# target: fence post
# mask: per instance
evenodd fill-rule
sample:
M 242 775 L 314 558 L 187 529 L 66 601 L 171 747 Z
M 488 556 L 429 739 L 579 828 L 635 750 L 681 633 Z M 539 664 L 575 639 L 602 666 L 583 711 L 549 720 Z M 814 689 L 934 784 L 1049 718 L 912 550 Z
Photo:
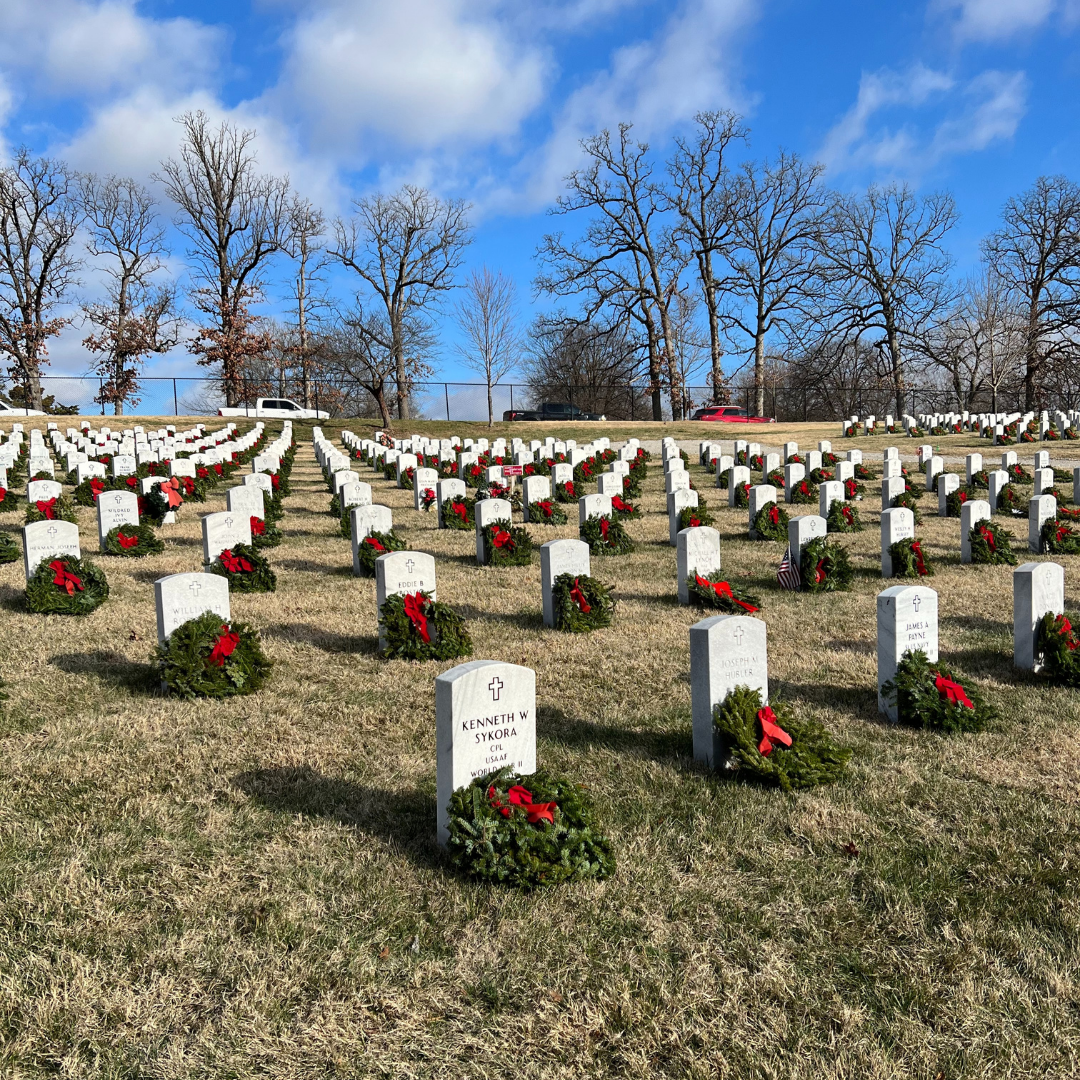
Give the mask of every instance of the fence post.
M 319 407 L 318 386 L 317 381 L 313 385 L 315 404 L 315 410 L 318 415 Z M 317 415 L 316 416 L 316 425 L 319 419 Z
M 99 379 L 99 397 L 101 408 L 101 415 L 105 416 L 105 405 L 103 391 L 103 379 Z
M 510 400 L 511 412 L 515 411 L 514 410 L 514 404 L 513 391 L 514 383 L 509 384 L 510 394 Z
M 446 418 L 449 423 L 450 420 L 450 413 L 448 393 L 448 384 L 444 381 L 444 395 L 446 411 Z
M 174 416 L 179 416 L 178 407 L 177 387 L 176 378 L 173 378 L 172 381 L 174 401 Z

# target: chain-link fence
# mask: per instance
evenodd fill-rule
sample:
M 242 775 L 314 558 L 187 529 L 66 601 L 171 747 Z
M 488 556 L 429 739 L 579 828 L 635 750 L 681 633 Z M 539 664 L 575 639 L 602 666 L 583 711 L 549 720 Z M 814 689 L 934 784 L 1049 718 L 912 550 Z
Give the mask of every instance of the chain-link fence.
M 896 394 L 890 387 L 857 388 L 772 386 L 765 389 L 763 414 L 779 421 L 838 421 L 851 415 L 883 417 L 896 412 Z M 147 377 L 141 380 L 138 403 L 125 403 L 124 414 L 160 416 L 213 415 L 225 404 L 219 380 L 196 377 Z M 458 421 L 485 421 L 488 415 L 487 388 L 485 383 L 441 381 L 413 385 L 413 415 L 423 419 Z M 645 384 L 608 387 L 567 385 L 546 400 L 573 405 L 585 412 L 594 412 L 594 402 L 619 400 L 618 416 L 609 410 L 603 414 L 610 420 L 646 421 L 653 419 L 652 390 Z M 954 392 L 938 387 L 911 387 L 903 392 L 904 412 L 916 414 L 968 409 L 973 412 L 1023 411 L 1023 400 L 1018 392 L 993 395 L 984 390 L 964 401 Z M 46 376 L 41 379 L 48 411 L 58 414 L 114 416 L 113 405 L 100 403 L 102 384 L 97 377 Z M 336 418 L 380 415 L 370 395 L 343 397 L 339 386 L 314 378 L 309 386 L 308 407 L 326 411 Z M 492 411 L 496 420 L 513 411 L 538 406 L 533 389 L 526 383 L 501 383 L 491 388 Z M 682 419 L 714 400 L 711 386 L 689 386 L 684 389 Z M 755 395 L 753 388 L 729 388 L 726 401 L 754 415 Z M 1039 408 L 1078 408 L 1080 396 L 1063 394 L 1039 402 Z M 244 403 L 253 406 L 257 396 L 271 396 L 264 387 L 242 393 Z M 670 390 L 661 391 L 663 419 L 672 419 Z M 275 396 L 302 403 L 298 392 L 287 388 Z M 2 397 L 12 399 L 7 387 Z

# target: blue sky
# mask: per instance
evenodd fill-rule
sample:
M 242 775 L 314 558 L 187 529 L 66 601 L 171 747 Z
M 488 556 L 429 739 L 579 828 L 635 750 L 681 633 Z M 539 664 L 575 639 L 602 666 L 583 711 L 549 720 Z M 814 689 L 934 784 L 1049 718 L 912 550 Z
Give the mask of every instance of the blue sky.
M 533 251 L 550 222 L 545 213 L 577 159 L 579 138 L 626 120 L 662 154 L 698 109 L 731 108 L 744 114 L 753 134 L 747 153 L 760 158 L 783 148 L 826 163 L 829 184 L 854 191 L 873 181 L 904 179 L 923 191 L 946 187 L 955 194 L 962 221 L 950 239 L 959 273 L 976 267 L 980 237 L 994 226 L 1003 201 L 1046 172 L 1078 173 L 1080 0 L 931 0 L 921 3 L 772 0 L 538 0 L 528 5 L 497 0 L 264 0 L 252 4 L 179 0 L 4 0 L 0 5 L 0 152 L 22 143 L 86 169 L 148 178 L 162 158 L 176 151 L 175 115 L 194 107 L 259 131 L 259 161 L 268 169 L 289 173 L 295 186 L 334 215 L 348 210 L 350 196 L 413 181 L 473 203 L 476 232 L 467 263 L 503 269 L 517 280 L 525 314 L 532 310 Z M 53 348 L 54 371 L 80 373 L 87 365 L 74 327 Z M 153 365 L 160 374 L 191 373 L 195 363 L 181 349 Z M 456 361 L 449 327 L 439 372 L 448 378 L 472 378 Z M 95 275 L 88 270 L 83 291 L 92 295 Z

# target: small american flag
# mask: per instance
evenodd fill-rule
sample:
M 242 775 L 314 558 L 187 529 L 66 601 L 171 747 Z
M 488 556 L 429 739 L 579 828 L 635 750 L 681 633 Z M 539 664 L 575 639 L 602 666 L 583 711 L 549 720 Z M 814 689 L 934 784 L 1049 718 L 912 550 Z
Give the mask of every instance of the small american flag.
M 790 545 L 786 550 L 777 572 L 777 580 L 781 587 L 787 590 L 796 591 L 801 590 L 801 579 L 799 568 L 792 562 Z

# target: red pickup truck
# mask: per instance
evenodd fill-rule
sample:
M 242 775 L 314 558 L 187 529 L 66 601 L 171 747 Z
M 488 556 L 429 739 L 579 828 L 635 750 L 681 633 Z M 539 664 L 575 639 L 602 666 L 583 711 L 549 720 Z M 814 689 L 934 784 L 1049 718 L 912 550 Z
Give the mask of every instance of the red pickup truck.
M 706 421 L 730 423 L 774 423 L 776 419 L 758 416 L 750 416 L 741 407 L 729 405 L 713 405 L 696 410 L 692 415 L 691 419 L 695 421 Z

